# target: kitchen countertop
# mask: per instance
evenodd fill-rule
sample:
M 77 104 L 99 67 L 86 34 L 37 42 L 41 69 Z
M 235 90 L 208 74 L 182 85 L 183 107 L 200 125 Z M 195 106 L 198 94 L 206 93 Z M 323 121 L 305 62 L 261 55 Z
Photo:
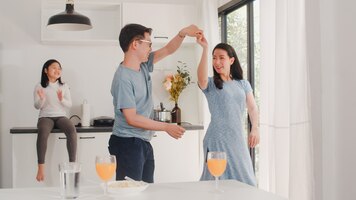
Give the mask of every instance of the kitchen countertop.
M 112 132 L 112 128 L 111 126 L 107 127 L 97 127 L 92 126 L 88 127 L 76 127 L 77 133 L 81 133 L 98 132 Z M 13 134 L 31 134 L 39 132 L 37 131 L 39 130 L 35 127 L 14 127 L 10 129 L 10 133 Z M 192 130 L 203 130 L 205 126 L 201 125 L 195 125 L 185 122 L 183 122 L 181 126 L 187 130 L 187 131 Z M 62 133 L 62 131 L 58 129 L 54 129 L 53 128 L 52 133 Z

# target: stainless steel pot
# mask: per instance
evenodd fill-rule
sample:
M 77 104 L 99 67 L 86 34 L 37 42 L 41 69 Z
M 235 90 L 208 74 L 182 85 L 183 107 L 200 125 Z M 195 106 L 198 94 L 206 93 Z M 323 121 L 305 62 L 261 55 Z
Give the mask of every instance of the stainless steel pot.
M 163 110 L 163 111 L 155 109 L 154 112 L 154 120 L 164 122 L 170 123 L 171 121 L 171 111 L 169 110 Z

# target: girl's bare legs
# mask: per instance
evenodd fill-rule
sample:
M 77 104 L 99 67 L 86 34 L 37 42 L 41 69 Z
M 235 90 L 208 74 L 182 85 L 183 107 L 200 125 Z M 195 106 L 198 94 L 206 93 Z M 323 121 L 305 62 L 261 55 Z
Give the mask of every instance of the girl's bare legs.
M 36 179 L 39 183 L 40 182 L 44 180 L 44 164 L 38 164 L 38 169 Z

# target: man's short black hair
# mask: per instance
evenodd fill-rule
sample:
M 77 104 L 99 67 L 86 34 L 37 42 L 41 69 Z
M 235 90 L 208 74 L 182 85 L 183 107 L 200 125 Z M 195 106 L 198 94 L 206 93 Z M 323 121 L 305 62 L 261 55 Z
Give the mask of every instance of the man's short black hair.
M 123 51 L 123 52 L 127 52 L 130 44 L 133 41 L 136 39 L 144 39 L 144 35 L 145 33 L 149 33 L 151 36 L 152 29 L 150 28 L 148 28 L 139 24 L 127 24 L 122 28 L 120 32 L 119 39 L 120 45 Z

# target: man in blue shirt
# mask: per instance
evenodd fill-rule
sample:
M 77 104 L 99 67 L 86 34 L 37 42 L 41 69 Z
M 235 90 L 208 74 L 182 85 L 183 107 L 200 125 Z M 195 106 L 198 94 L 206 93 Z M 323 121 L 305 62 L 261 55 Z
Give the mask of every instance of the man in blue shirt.
M 115 121 L 112 134 L 109 141 L 109 150 L 110 154 L 115 155 L 117 160 L 116 180 L 122 180 L 127 176 L 139 181 L 142 180 L 153 184 L 154 162 L 153 150 L 150 141 L 153 135 L 154 131 L 165 131 L 172 137 L 176 139 L 181 138 L 185 131 L 183 128 L 177 125 L 152 120 L 153 112 L 152 85 L 152 81 L 149 72 L 153 72 L 153 65 L 167 56 L 175 52 L 180 46 L 186 36 L 195 37 L 202 32 L 197 26 L 191 25 L 180 30 L 176 36 L 163 47 L 151 53 L 152 48 L 151 35 L 152 29 L 143 26 L 138 24 L 128 24 L 121 29 L 119 39 L 120 45 L 124 53 L 124 60 L 119 66 L 114 76 L 111 89 L 113 100 L 115 116 Z

